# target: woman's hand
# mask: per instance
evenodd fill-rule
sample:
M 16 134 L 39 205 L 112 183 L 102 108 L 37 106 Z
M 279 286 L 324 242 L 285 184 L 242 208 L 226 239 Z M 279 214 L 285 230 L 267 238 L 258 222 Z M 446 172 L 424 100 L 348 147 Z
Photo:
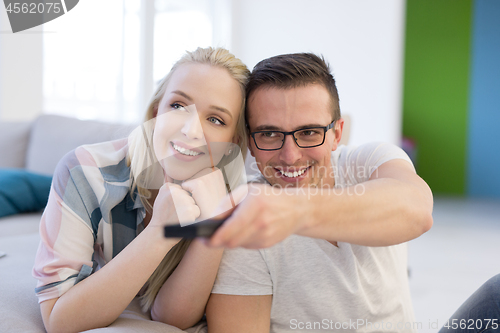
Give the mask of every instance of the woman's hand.
M 192 326 L 198 322 L 202 317 L 213 286 L 222 255 L 224 249 L 209 249 L 196 238 L 190 245 L 181 261 L 162 286 L 156 297 L 150 314 L 154 320 L 163 322 L 184 329 Z M 210 168 L 206 168 L 197 173 L 189 180 L 184 182 L 180 186 L 168 182 L 161 188 L 155 203 L 154 211 L 158 210 L 175 209 L 180 217 L 179 221 L 183 225 L 195 222 L 196 216 L 200 220 L 212 217 L 221 200 L 229 201 L 226 197 L 226 191 L 224 179 L 221 171 Z M 166 198 L 170 198 L 173 207 L 161 206 Z M 185 219 L 180 218 L 184 213 Z
M 232 208 L 229 197 L 226 197 L 226 185 L 221 171 L 215 167 L 215 171 L 210 168 L 206 168 L 194 175 L 191 179 L 186 181 L 181 185 L 183 189 L 190 192 L 196 204 L 199 208 L 200 212 L 198 219 L 199 221 L 207 219 L 227 210 Z
M 190 193 L 172 182 L 166 182 L 160 189 L 154 203 L 153 210 L 153 215 L 150 224 L 158 226 L 170 225 L 180 223 L 183 225 L 193 223 L 200 215 L 200 208 L 198 207 Z

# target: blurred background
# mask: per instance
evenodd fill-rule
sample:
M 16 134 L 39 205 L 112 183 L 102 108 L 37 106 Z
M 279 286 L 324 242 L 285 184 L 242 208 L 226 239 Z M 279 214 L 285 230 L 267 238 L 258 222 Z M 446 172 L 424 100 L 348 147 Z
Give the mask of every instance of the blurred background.
M 339 89 L 341 109 L 352 120 L 350 142 L 356 145 L 371 141 L 388 141 L 404 147 L 414 161 L 419 175 L 427 181 L 436 196 L 435 226 L 429 233 L 410 243 L 410 265 L 412 289 L 417 317 L 427 327 L 427 320 L 439 320 L 440 326 L 465 299 L 490 276 L 500 273 L 496 240 L 500 234 L 500 130 L 500 59 L 500 1 L 493 0 L 150 0 L 83 0 L 71 11 L 55 20 L 23 32 L 12 34 L 5 10 L 0 10 L 0 121 L 27 121 L 47 113 L 119 123 L 139 123 L 156 84 L 185 51 L 209 45 L 226 47 L 245 62 L 250 69 L 260 60 L 277 54 L 306 51 L 321 54 L 329 61 Z M 442 268 L 452 260 L 451 268 Z

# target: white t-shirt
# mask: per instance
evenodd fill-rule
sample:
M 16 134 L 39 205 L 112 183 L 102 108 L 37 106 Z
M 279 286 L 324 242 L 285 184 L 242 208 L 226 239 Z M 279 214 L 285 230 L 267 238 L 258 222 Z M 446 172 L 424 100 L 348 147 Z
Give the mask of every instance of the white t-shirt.
M 368 247 L 339 242 L 337 247 L 325 240 L 293 235 L 269 249 L 251 250 L 240 248 L 225 251 L 220 266 L 212 293 L 238 295 L 273 295 L 271 314 L 271 332 L 305 331 L 310 332 L 338 331 L 347 332 L 417 332 L 409 290 L 407 271 L 407 243 L 385 247 Z M 390 144 L 373 143 L 355 147 L 340 146 L 332 155 L 332 164 L 334 168 L 336 189 L 365 182 L 380 165 L 392 159 L 403 159 L 411 163 L 407 155 L 399 148 Z

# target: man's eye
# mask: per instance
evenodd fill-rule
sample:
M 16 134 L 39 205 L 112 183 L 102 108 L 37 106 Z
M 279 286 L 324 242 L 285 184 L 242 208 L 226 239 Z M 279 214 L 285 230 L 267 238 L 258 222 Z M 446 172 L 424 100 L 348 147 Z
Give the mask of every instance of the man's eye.
M 261 133 L 262 136 L 267 138 L 271 138 L 276 136 L 276 133 L 272 132 L 265 132 Z
M 208 120 L 210 122 L 217 125 L 224 125 L 226 124 L 219 119 L 215 117 L 209 117 Z
M 318 135 L 319 133 L 318 131 L 314 130 L 304 130 L 299 133 L 303 136 L 311 136 Z

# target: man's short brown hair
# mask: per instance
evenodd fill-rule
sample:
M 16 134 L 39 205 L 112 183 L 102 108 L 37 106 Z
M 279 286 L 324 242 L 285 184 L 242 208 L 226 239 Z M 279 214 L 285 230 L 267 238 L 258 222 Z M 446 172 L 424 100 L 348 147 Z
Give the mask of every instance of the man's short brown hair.
M 288 89 L 305 86 L 311 84 L 320 84 L 324 86 L 330 94 L 332 110 L 333 120 L 338 120 L 340 117 L 340 110 L 338 93 L 333 75 L 331 74 L 329 66 L 322 56 L 320 57 L 312 53 L 295 53 L 275 56 L 261 61 L 254 67 L 250 75 L 246 90 L 247 102 L 252 92 L 260 88 L 275 88 Z

